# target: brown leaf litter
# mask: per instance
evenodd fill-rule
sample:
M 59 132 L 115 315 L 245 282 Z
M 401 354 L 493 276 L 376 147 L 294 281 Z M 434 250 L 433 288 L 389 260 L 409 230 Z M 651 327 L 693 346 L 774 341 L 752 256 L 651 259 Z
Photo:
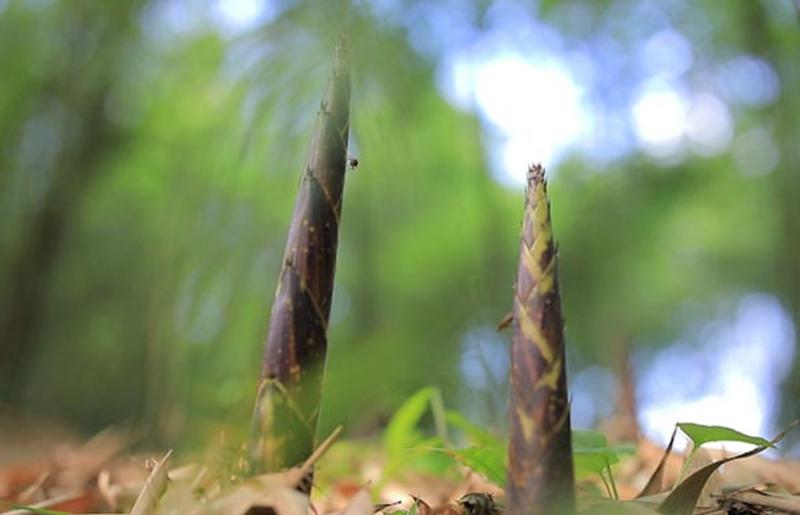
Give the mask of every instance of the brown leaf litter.
M 341 460 L 345 450 L 354 465 L 346 475 L 331 473 L 338 465 L 323 459 L 318 465 L 317 484 L 310 498 L 295 489 L 334 441 L 329 439 L 303 465 L 281 473 L 265 474 L 247 478 L 213 464 L 201 463 L 179 464 L 182 458 L 170 452 L 153 457 L 126 454 L 127 439 L 119 433 L 104 431 L 82 445 L 56 442 L 47 453 L 11 456 L 0 438 L 0 490 L 0 514 L 32 513 L 22 506 L 69 513 L 191 514 L 295 515 L 318 514 L 370 515 L 380 512 L 410 511 L 420 515 L 497 515 L 504 505 L 503 490 L 464 468 L 460 476 L 442 477 L 412 472 L 384 481 L 381 477 L 383 463 L 380 451 L 359 453 L 353 449 L 369 448 L 369 444 L 344 442 L 330 459 Z M 711 514 L 800 514 L 800 462 L 754 456 L 726 463 L 712 473 L 700 496 L 699 508 L 684 513 Z M 642 439 L 635 454 L 614 467 L 614 476 L 624 505 L 587 492 L 587 484 L 579 485 L 579 506 L 582 513 L 660 513 L 655 509 L 678 478 L 684 456 Z M 725 451 L 701 449 L 684 477 L 734 455 Z

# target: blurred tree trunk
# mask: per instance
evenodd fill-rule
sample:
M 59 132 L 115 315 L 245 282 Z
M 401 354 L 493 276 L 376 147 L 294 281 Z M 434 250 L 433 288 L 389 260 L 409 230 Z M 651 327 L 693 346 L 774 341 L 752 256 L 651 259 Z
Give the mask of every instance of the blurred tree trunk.
M 49 181 L 46 191 L 14 245 L 6 283 L 0 287 L 0 401 L 19 402 L 24 388 L 25 377 L 38 346 L 38 330 L 53 269 L 62 247 L 64 239 L 80 208 L 83 197 L 96 177 L 105 158 L 117 149 L 123 140 L 122 132 L 107 117 L 105 111 L 106 99 L 114 79 L 114 72 L 137 17 L 133 13 L 139 1 L 114 3 L 114 9 L 104 5 L 87 3 L 54 6 L 67 20 L 59 37 L 61 53 L 54 60 L 51 75 L 45 77 L 32 105 L 35 109 L 54 101 L 75 116 L 75 121 L 65 123 L 59 134 L 64 147 L 48 171 Z M 20 117 L 21 122 L 16 132 L 21 133 L 27 117 Z M 87 33 L 95 37 L 94 44 L 87 44 Z
M 782 94 L 775 106 L 775 134 L 780 156 L 780 162 L 775 172 L 776 190 L 783 223 L 783 248 L 780 255 L 784 261 L 779 269 L 788 271 L 789 276 L 782 284 L 785 288 L 784 297 L 790 310 L 795 330 L 795 353 L 792 370 L 785 384 L 783 402 L 783 417 L 787 420 L 793 420 L 800 417 L 800 405 L 796 402 L 800 392 L 800 148 L 798 144 L 800 136 L 796 123 L 798 111 L 797 106 L 793 105 L 788 93 L 796 90 L 800 83 L 792 74 L 797 74 L 796 70 L 788 71 L 785 60 L 776 58 L 775 63 L 781 82 Z M 800 59 L 800 52 L 793 52 L 795 60 L 792 67 L 796 69 L 796 59 Z
M 612 442 L 637 442 L 641 434 L 638 419 L 638 407 L 636 397 L 636 383 L 632 360 L 632 337 L 625 335 L 616 339 L 609 346 L 614 362 L 614 372 L 618 382 L 616 393 L 614 412 L 608 419 L 600 421 L 600 428 Z
M 778 269 L 789 275 L 783 280 L 779 279 L 779 284 L 783 289 L 782 295 L 790 312 L 795 327 L 795 354 L 791 372 L 784 384 L 782 406 L 782 419 L 791 420 L 800 418 L 800 405 L 796 402 L 800 392 L 800 149 L 798 145 L 800 134 L 796 122 L 800 109 L 793 94 L 800 85 L 800 71 L 797 66 L 800 52 L 771 31 L 768 15 L 763 3 L 741 0 L 739 4 L 745 48 L 768 61 L 775 69 L 780 80 L 780 95 L 775 103 L 765 110 L 767 125 L 772 127 L 780 158 L 779 163 L 773 175 L 776 200 L 783 224 L 782 247 L 779 251 Z
M 80 204 L 82 196 L 94 177 L 102 154 L 112 145 L 114 129 L 109 126 L 102 113 L 103 98 L 91 98 L 91 111 L 82 123 L 82 136 L 76 152 L 75 165 L 58 169 L 47 193 L 25 232 L 23 239 L 12 262 L 9 280 L 3 292 L 3 308 L 0 316 L 0 374 L 3 395 L 13 401 L 19 393 L 31 358 L 36 348 L 37 329 L 52 269 L 60 251 L 65 234 Z

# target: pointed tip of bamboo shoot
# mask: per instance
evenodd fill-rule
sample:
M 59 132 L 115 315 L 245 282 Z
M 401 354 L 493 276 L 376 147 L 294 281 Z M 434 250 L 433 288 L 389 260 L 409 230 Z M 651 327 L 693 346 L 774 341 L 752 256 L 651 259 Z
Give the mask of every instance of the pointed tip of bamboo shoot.
M 529 165 L 527 177 L 529 186 L 534 187 L 540 184 L 546 184 L 546 176 L 544 167 L 539 163 Z
M 540 164 L 533 164 L 529 166 L 527 176 L 527 202 L 530 207 L 535 208 L 541 206 L 546 209 L 549 205 L 549 200 L 547 196 L 547 174 L 545 168 Z

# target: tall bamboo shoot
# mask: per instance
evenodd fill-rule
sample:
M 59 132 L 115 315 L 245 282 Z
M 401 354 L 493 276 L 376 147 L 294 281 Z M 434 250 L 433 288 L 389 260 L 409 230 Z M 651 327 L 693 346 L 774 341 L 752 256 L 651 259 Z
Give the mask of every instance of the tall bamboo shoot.
M 252 472 L 275 471 L 298 464 L 308 457 L 315 447 L 322 385 L 327 346 L 327 331 L 332 299 L 343 189 L 346 169 L 349 131 L 350 79 L 347 52 L 342 41 L 337 48 L 334 70 L 320 106 L 303 173 L 288 236 L 277 290 L 271 314 L 253 420 L 253 427 L 249 452 Z

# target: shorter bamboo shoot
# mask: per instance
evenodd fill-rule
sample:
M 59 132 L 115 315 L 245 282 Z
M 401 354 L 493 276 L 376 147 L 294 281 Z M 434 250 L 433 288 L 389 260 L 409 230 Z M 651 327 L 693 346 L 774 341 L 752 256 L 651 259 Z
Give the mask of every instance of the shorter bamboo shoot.
M 528 172 L 525 210 L 521 236 L 519 264 L 514 299 L 510 383 L 510 423 L 508 513 L 512 515 L 554 515 L 574 512 L 574 477 L 571 446 L 570 412 L 567 391 L 563 326 L 557 269 L 557 252 L 552 233 L 549 202 L 544 171 L 541 166 L 531 166 Z

